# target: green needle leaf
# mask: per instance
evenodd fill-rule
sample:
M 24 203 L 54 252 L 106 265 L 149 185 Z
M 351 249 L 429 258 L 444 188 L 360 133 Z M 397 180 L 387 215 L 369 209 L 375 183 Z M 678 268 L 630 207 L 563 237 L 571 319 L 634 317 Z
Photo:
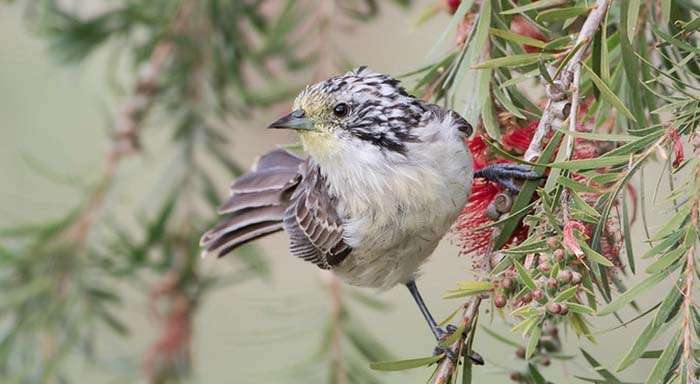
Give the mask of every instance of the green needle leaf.
M 651 384 L 662 383 L 664 378 L 672 368 L 672 366 L 674 359 L 677 354 L 680 347 L 680 337 L 681 333 L 679 330 L 669 343 L 658 360 L 656 362 L 651 372 L 647 378 L 644 384 Z
M 579 243 L 582 249 L 586 255 L 588 259 L 592 261 L 607 267 L 613 267 L 614 265 L 612 262 L 599 253 L 594 250 L 584 241 L 580 241 Z
M 528 272 L 521 263 L 516 260 L 516 259 L 511 257 L 512 261 L 515 266 L 520 278 L 527 288 L 531 291 L 533 291 L 537 289 L 534 281 Z
M 534 2 L 521 6 L 517 7 L 504 11 L 500 12 L 501 15 L 509 15 L 527 12 L 528 11 L 550 7 L 566 3 L 566 0 L 542 0 Z
M 600 310 L 597 315 L 602 316 L 615 312 L 625 305 L 636 299 L 640 294 L 648 290 L 664 279 L 667 273 L 664 271 L 652 275 L 638 284 L 618 296 Z
M 553 54 L 539 53 L 524 53 L 526 54 L 513 55 L 490 59 L 472 66 L 473 69 L 500 68 L 498 67 L 517 67 L 536 63 L 541 60 L 550 59 L 555 56 Z
M 537 325 L 532 329 L 532 332 L 526 348 L 526 353 L 525 358 L 529 360 L 533 355 L 535 351 L 539 341 L 541 335 L 542 327 Z
M 439 355 L 420 358 L 411 359 L 396 361 L 392 361 L 374 362 L 370 363 L 370 368 L 374 370 L 383 371 L 398 371 L 411 369 L 420 367 L 424 367 L 436 362 L 440 360 L 444 357 L 444 353 Z
M 543 48 L 546 44 L 545 42 L 526 36 L 515 33 L 510 31 L 499 29 L 494 28 L 490 28 L 490 31 L 493 36 L 499 37 L 509 41 L 511 41 L 521 45 L 527 45 L 539 48 Z
M 604 81 L 597 76 L 594 71 L 589 68 L 585 63 L 581 63 L 584 70 L 590 75 L 591 79 L 606 100 L 612 104 L 616 109 L 622 113 L 629 119 L 636 122 L 636 120 L 632 114 L 623 103 L 607 85 Z

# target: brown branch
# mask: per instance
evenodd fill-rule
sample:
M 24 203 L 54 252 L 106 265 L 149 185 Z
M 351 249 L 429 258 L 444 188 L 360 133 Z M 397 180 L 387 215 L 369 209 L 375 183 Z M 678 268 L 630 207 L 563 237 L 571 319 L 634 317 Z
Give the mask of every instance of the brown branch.
M 687 375 L 688 378 L 692 378 L 694 374 L 693 361 L 692 341 L 693 327 L 691 323 L 691 308 L 693 304 L 692 296 L 693 278 L 695 272 L 694 261 L 695 257 L 694 246 L 687 251 L 686 256 L 686 269 L 685 286 L 683 290 L 683 319 L 682 323 L 683 337 L 682 346 L 683 344 L 683 359 L 686 363 Z
M 558 78 L 554 79 L 555 85 L 548 88 L 548 100 L 530 145 L 524 156 L 525 161 L 531 161 L 541 155 L 543 148 L 543 143 L 544 139 L 551 131 L 555 122 L 558 117 L 557 108 L 559 104 L 565 97 L 564 91 L 568 89 L 573 81 L 575 71 L 579 67 L 587 48 L 605 15 L 611 0 L 597 0 L 595 7 L 589 14 L 580 31 L 575 45 L 570 49 L 575 49 L 579 47 L 561 72 Z
M 683 354 L 683 358 L 686 364 L 686 374 L 688 379 L 692 381 L 695 373 L 693 363 L 693 331 L 691 307 L 695 305 L 693 301 L 692 293 L 695 270 L 695 244 L 688 249 L 686 255 L 685 282 L 683 291 L 683 318 L 682 322 L 683 338 L 682 342 Z M 691 208 L 691 225 L 697 228 L 700 224 L 700 194 L 698 194 Z M 700 180 L 700 166 L 696 166 L 695 171 L 695 178 Z
M 571 86 L 571 90 L 572 94 L 571 99 L 571 106 L 568 119 L 569 119 L 569 132 L 574 132 L 577 130 L 578 118 L 579 96 L 579 92 L 581 69 L 580 63 L 574 64 L 573 80 Z M 569 221 L 570 212 L 569 201 L 569 192 L 568 188 L 564 188 L 561 199 L 562 203 L 562 214 L 564 223 Z M 570 135 L 566 138 L 565 147 L 565 156 L 563 160 L 568 160 L 571 156 L 574 150 L 575 138 Z
M 457 366 L 461 357 L 467 336 L 470 332 L 474 332 L 474 320 L 478 315 L 480 306 L 482 299 L 482 295 L 474 295 L 469 301 L 464 304 L 464 309 L 459 327 L 465 330 L 458 340 L 453 343 L 449 348 L 452 352 L 457 357 L 454 361 L 449 358 L 443 358 L 439 363 L 432 382 L 434 384 L 443 384 L 450 383 Z M 481 270 L 485 276 L 491 271 L 491 257 L 492 251 L 490 251 L 484 256 L 484 261 L 481 265 Z M 493 229 L 494 237 L 498 234 L 498 229 Z
M 331 310 L 330 325 L 331 329 L 330 340 L 330 349 L 331 353 L 330 360 L 331 382 L 335 384 L 342 384 L 346 383 L 346 379 L 343 365 L 344 359 L 342 347 L 342 302 L 340 281 L 334 274 L 326 270 L 320 270 L 320 276 L 322 281 L 327 287 L 331 302 Z
M 104 205 L 107 193 L 113 185 L 117 170 L 122 160 L 129 155 L 139 152 L 140 148 L 139 138 L 143 123 L 155 100 L 158 79 L 165 65 L 171 57 L 174 49 L 174 43 L 168 39 L 156 44 L 148 61 L 138 70 L 136 80 L 131 97 L 122 104 L 114 123 L 114 130 L 109 147 L 105 155 L 105 169 L 99 183 L 87 200 L 81 212 L 68 232 L 70 237 L 80 244 L 84 243 L 89 233 L 96 216 Z M 185 27 L 193 2 L 187 1 L 181 4 L 171 30 L 177 32 Z

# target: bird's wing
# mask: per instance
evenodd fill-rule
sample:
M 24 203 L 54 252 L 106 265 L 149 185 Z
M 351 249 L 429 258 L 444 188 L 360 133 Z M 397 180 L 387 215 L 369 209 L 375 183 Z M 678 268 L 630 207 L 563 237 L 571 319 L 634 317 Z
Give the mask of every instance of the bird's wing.
M 323 269 L 330 269 L 339 264 L 351 251 L 351 247 L 343 240 L 343 223 L 335 208 L 337 202 L 329 193 L 326 183 L 317 166 L 307 161 L 300 168 L 302 180 L 292 196 L 290 205 L 285 212 L 284 226 L 290 237 L 290 253 L 302 259 L 312 262 Z
M 219 213 L 226 216 L 217 225 L 205 233 L 201 240 L 201 244 L 205 249 L 205 254 L 214 254 L 220 257 L 230 252 L 239 246 L 263 236 L 283 229 L 282 221 L 286 210 L 289 205 L 292 193 L 301 180 L 300 167 L 304 160 L 283 149 L 277 149 L 260 157 L 251 171 L 240 177 L 230 186 L 231 194 L 227 201 L 219 208 Z

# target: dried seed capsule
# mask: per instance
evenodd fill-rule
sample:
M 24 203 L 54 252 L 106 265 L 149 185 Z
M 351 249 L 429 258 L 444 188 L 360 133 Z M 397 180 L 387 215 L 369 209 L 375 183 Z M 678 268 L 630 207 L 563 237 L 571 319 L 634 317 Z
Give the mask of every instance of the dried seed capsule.
M 561 303 L 563 304 L 560 304 L 560 310 L 559 314 L 563 316 L 567 314 L 569 310 L 567 305 L 565 303 Z
M 505 192 L 501 192 L 494 197 L 493 203 L 497 212 L 502 213 L 508 213 L 512 206 L 512 199 L 509 194 Z
M 546 242 L 549 248 L 552 249 L 556 249 L 559 245 L 559 241 L 557 237 L 553 236 L 547 238 Z
M 582 280 L 582 275 L 578 272 L 573 272 L 572 275 L 571 283 L 575 285 L 580 284 Z
M 532 296 L 534 300 L 541 301 L 544 299 L 544 293 L 542 290 L 538 289 L 537 289 L 532 292 Z
M 559 314 L 561 311 L 561 305 L 558 303 L 549 303 L 546 307 L 549 312 L 555 314 Z
M 564 249 L 555 249 L 553 252 L 553 256 L 556 261 L 559 262 L 563 262 L 565 259 L 565 254 L 563 250 Z
M 569 270 L 563 270 L 558 273 L 557 278 L 558 281 L 563 284 L 566 284 L 572 281 L 573 273 Z
M 532 295 L 529 291 L 528 293 L 525 293 L 522 297 L 522 301 L 525 303 L 530 303 L 532 300 Z
M 512 381 L 519 382 L 523 379 L 523 377 L 521 373 L 517 372 L 511 372 L 509 375 L 509 377 Z
M 521 359 L 524 359 L 526 354 L 526 352 L 525 348 L 521 347 L 518 347 L 515 352 L 516 356 Z

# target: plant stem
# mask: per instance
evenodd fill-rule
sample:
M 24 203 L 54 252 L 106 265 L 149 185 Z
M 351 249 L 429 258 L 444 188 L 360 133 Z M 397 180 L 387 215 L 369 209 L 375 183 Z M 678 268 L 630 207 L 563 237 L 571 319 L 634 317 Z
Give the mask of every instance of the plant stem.
M 577 40 L 572 49 L 582 45 L 574 54 L 561 72 L 559 78 L 553 80 L 559 80 L 563 90 L 568 89 L 573 80 L 575 70 L 580 67 L 580 63 L 583 58 L 588 46 L 593 39 L 593 37 L 604 17 L 610 4 L 610 0 L 597 0 L 595 7 L 589 14 L 580 31 Z M 524 156 L 525 161 L 531 161 L 541 155 L 543 148 L 543 141 L 552 129 L 556 116 L 554 109 L 557 100 L 552 100 L 551 96 L 546 105 L 530 145 Z

